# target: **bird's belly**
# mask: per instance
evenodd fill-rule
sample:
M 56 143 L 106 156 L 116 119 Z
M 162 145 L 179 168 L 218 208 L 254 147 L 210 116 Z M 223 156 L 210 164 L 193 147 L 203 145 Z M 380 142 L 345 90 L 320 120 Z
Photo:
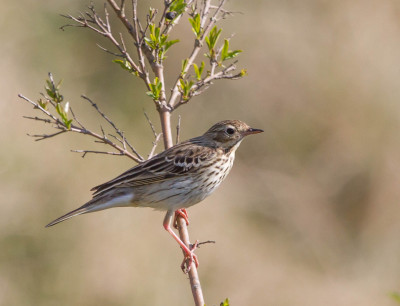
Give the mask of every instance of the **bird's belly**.
M 159 210 L 175 210 L 189 207 L 202 201 L 214 191 L 228 175 L 233 163 L 233 157 L 232 160 L 221 165 L 212 166 L 207 168 L 204 173 L 179 177 L 154 184 L 145 185 L 140 187 L 140 192 L 136 189 L 134 194 L 140 194 L 141 196 L 135 198 L 139 201 L 135 202 L 136 206 L 149 207 Z

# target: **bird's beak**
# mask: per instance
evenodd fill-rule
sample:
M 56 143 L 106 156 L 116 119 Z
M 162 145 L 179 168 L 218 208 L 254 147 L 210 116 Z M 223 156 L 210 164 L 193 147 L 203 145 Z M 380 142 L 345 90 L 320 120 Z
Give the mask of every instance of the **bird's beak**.
M 244 135 L 242 136 L 246 136 L 248 135 L 260 133 L 265 132 L 261 129 L 249 128 L 248 130 L 242 133 Z

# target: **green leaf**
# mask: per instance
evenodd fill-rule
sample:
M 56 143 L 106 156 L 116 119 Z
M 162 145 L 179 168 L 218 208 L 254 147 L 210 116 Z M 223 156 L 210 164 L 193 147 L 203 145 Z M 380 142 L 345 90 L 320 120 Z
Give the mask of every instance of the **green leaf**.
M 229 306 L 230 304 L 229 303 L 229 299 L 227 298 L 226 297 L 225 301 L 221 302 L 220 305 L 221 306 Z
M 182 99 L 186 101 L 187 100 L 190 98 L 191 89 L 194 83 L 192 82 L 194 81 L 186 81 L 182 79 L 180 79 L 180 84 L 179 88 L 182 96 Z
M 216 54 L 215 47 L 221 33 L 222 29 L 220 29 L 218 30 L 217 26 L 214 26 L 211 30 L 209 34 L 205 39 L 207 45 L 209 50 L 209 54 L 205 55 L 211 59 L 215 60 L 216 58 Z
M 229 46 L 229 42 L 226 38 L 224 41 L 223 49 L 222 47 L 221 54 L 221 60 L 224 61 L 228 55 Z
M 149 18 L 150 20 L 153 19 L 155 11 L 157 11 L 155 9 L 150 7 L 149 10 Z
M 54 93 L 50 88 L 46 87 L 45 90 L 46 88 L 46 92 L 50 98 L 54 99 L 55 97 Z
M 73 119 L 71 119 L 65 122 L 65 123 L 68 130 L 72 129 L 71 128 L 71 125 L 73 121 Z
M 160 63 L 165 57 L 165 54 L 170 47 L 175 44 L 179 42 L 179 40 L 173 40 L 167 41 L 168 37 L 168 35 L 162 34 L 160 28 L 155 26 L 154 24 L 149 24 L 149 30 L 150 34 L 149 37 L 145 37 L 144 40 L 147 45 L 153 50 L 154 50 L 158 57 L 157 59 Z
M 217 42 L 221 33 L 222 29 L 220 29 L 218 30 L 217 26 L 214 26 L 212 30 L 211 30 L 209 34 L 206 38 L 206 42 L 209 49 L 209 50 L 214 49 Z
M 195 63 L 193 65 L 196 75 L 197 80 L 201 80 L 201 76 L 204 69 L 205 64 L 203 60 L 201 64 L 199 68 Z
M 186 69 L 188 62 L 188 58 L 187 58 L 183 60 L 182 63 L 181 72 L 181 76 L 184 76 L 184 70 Z
M 127 71 L 132 72 L 132 68 L 129 62 L 124 59 L 125 60 L 118 59 L 116 59 L 111 62 L 113 62 L 120 65 L 122 69 L 126 70 Z
M 176 0 L 172 2 L 169 8 L 170 11 L 175 11 L 177 14 L 177 16 L 183 13 L 184 9 L 185 9 L 187 4 L 186 4 L 184 0 Z
M 192 30 L 196 36 L 196 37 L 198 40 L 201 36 L 202 32 L 200 19 L 200 15 L 197 13 L 193 18 L 189 18 L 189 22 L 190 22 L 192 26 Z
M 179 42 L 179 39 L 175 39 L 177 40 L 172 40 L 165 42 L 164 47 L 164 53 L 173 45 Z
M 233 50 L 235 51 L 230 51 L 229 50 L 228 55 L 225 59 L 226 60 L 234 58 L 242 52 L 242 50 Z
M 59 90 L 60 89 L 63 82 L 63 79 L 61 79 L 56 86 L 56 89 Z
M 221 54 L 221 61 L 223 61 L 234 58 L 235 57 L 240 53 L 243 51 L 241 50 L 239 50 L 229 51 L 229 41 L 226 39 L 225 38 L 223 49 L 222 47 Z
M 152 40 L 147 37 L 144 38 L 144 39 L 147 44 L 150 45 L 152 44 Z
M 150 91 L 146 92 L 147 95 L 151 97 L 155 100 L 157 100 L 159 99 L 162 87 L 162 83 L 159 80 L 157 76 L 154 80 L 154 83 L 149 83 Z
M 44 109 L 47 110 L 48 103 L 47 101 L 43 101 L 41 98 L 37 101 L 39 105 L 39 106 Z
M 46 80 L 46 84 L 45 89 L 47 94 L 55 103 L 59 103 L 63 101 L 63 96 L 60 94 L 59 89 L 61 87 L 62 79 L 57 85 L 57 86 L 50 80 Z

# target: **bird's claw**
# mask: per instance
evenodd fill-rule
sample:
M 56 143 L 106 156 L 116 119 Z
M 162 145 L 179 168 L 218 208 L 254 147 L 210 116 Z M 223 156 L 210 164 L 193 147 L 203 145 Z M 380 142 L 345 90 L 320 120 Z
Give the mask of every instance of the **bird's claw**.
M 199 266 L 199 262 L 196 254 L 194 254 L 194 252 L 198 245 L 199 241 L 197 239 L 196 242 L 194 244 L 190 245 L 190 251 L 188 252 L 185 251 L 185 258 L 184 258 L 182 263 L 181 266 L 182 271 L 186 274 L 191 270 L 191 266 L 193 262 L 197 268 Z
M 174 220 L 173 225 L 175 229 L 178 229 L 178 217 L 182 217 L 185 221 L 187 226 L 189 225 L 188 213 L 187 213 L 186 209 L 182 208 L 175 211 L 175 216 Z

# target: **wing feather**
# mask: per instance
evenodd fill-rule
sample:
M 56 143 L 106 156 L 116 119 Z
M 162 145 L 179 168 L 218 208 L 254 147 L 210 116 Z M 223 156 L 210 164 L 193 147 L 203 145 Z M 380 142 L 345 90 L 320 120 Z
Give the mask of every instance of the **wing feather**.
M 212 160 L 216 153 L 216 149 L 208 146 L 203 146 L 198 143 L 197 138 L 194 138 L 170 148 L 148 160 L 126 171 L 117 177 L 107 182 L 90 189 L 94 192 L 95 197 L 113 188 L 135 187 L 159 182 L 184 175 L 194 172 L 194 169 L 205 163 L 208 160 Z

